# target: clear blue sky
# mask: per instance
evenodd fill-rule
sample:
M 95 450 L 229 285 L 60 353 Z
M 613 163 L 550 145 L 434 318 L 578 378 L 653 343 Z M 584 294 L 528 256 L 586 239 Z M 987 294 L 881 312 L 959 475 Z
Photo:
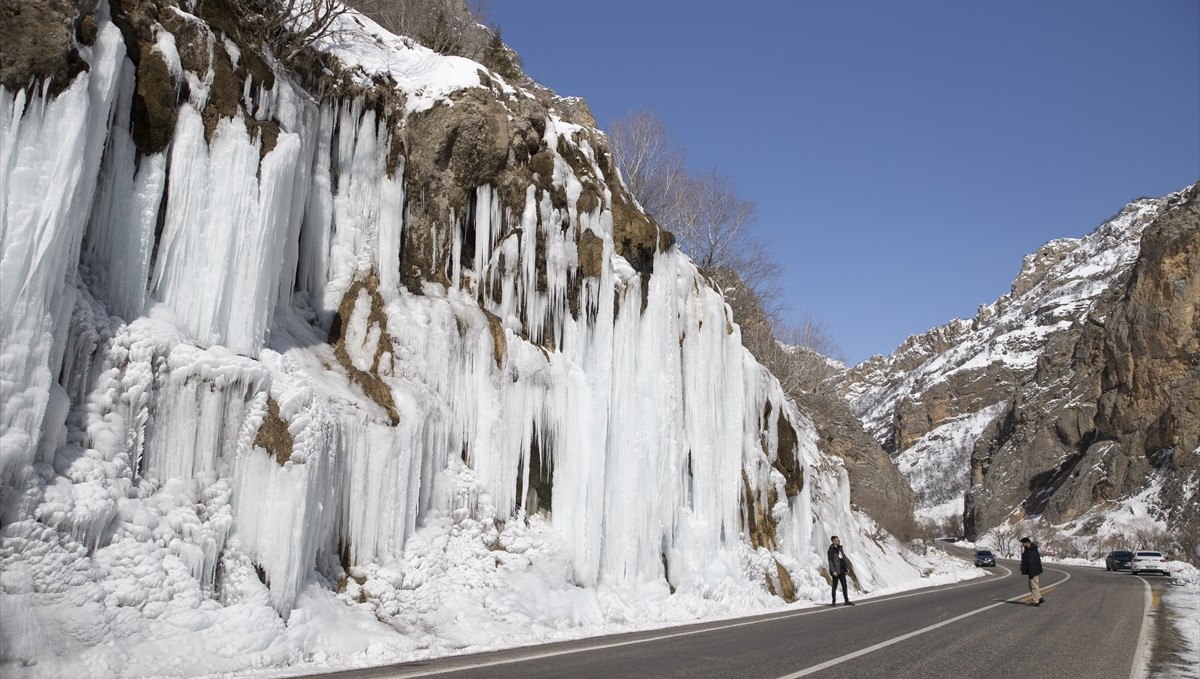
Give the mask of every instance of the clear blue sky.
M 697 173 L 716 167 L 759 209 L 755 229 L 785 267 L 783 296 L 796 319 L 807 311 L 824 324 L 849 364 L 890 352 L 909 335 L 964 317 L 1007 292 L 1024 256 L 1051 239 L 1087 235 L 1133 198 L 1168 194 L 1200 180 L 1200 1 L 1188 0 L 961 2 L 825 1 L 491 0 L 486 14 L 523 59 L 525 72 L 560 95 L 586 98 L 602 129 L 636 109 L 659 114 Z

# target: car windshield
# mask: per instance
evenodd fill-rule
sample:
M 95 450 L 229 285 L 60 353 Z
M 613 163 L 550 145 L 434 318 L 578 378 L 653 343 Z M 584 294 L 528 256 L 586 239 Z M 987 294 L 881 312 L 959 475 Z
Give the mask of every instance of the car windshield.
M 988 556 L 992 556 L 991 552 L 986 550 L 976 551 L 976 556 L 986 557 Z
M 1132 553 L 1127 551 L 1115 551 L 1110 554 L 1114 558 L 1132 558 Z
M 1161 552 L 1151 551 L 1140 551 L 1136 553 L 1138 557 L 1152 557 L 1161 558 L 1162 556 Z

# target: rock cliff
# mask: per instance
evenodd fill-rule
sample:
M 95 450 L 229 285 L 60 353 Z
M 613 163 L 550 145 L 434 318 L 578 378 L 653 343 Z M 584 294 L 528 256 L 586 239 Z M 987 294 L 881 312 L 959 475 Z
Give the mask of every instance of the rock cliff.
M 1151 484 L 1161 485 L 1158 517 L 1168 529 L 1196 535 L 1199 504 L 1192 491 L 1200 475 L 1200 185 L 1165 199 L 1157 215 L 1142 231 L 1138 258 L 1070 332 L 1048 340 L 1031 377 L 1014 386 L 1009 402 L 979 441 L 972 457 L 972 486 L 966 497 L 965 527 L 970 534 L 978 534 L 1009 517 L 1042 516 L 1056 525 L 1076 521 L 1093 509 L 1142 492 Z
M 1185 490 L 1196 482 L 1195 465 L 1200 454 L 1196 410 L 1200 401 L 1197 344 L 1197 249 L 1200 245 L 1200 221 L 1196 213 L 1197 185 L 1165 198 L 1137 200 L 1086 238 L 1052 241 L 1027 257 L 1009 295 L 981 308 L 972 321 L 957 321 L 908 340 L 889 357 L 875 357 L 843 374 L 841 382 L 853 410 L 911 480 L 922 509 L 962 498 L 966 531 L 972 538 L 1006 521 L 1037 516 L 1060 526 L 1161 484 L 1162 520 L 1169 530 L 1195 533 L 1196 506 Z

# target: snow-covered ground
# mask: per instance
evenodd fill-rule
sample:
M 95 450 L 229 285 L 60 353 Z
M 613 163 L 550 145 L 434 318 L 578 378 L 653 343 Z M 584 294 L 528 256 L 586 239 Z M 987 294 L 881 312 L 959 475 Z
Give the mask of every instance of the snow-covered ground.
M 1173 622 L 1178 633 L 1184 644 L 1184 648 L 1177 661 L 1170 661 L 1168 666 L 1159 676 L 1165 678 L 1200 679 L 1200 576 L 1193 566 L 1190 571 L 1182 569 L 1172 575 L 1174 585 L 1163 595 L 1163 603 L 1171 613 Z

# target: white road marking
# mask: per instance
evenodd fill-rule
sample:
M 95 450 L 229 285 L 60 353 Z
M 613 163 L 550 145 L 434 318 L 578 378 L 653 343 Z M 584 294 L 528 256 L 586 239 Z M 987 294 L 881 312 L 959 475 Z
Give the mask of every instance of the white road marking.
M 1148 674 L 1151 643 L 1149 631 L 1149 619 L 1152 603 L 1152 590 L 1146 578 L 1140 578 L 1144 587 L 1144 608 L 1138 642 L 1130 677 L 1134 679 L 1145 679 Z

